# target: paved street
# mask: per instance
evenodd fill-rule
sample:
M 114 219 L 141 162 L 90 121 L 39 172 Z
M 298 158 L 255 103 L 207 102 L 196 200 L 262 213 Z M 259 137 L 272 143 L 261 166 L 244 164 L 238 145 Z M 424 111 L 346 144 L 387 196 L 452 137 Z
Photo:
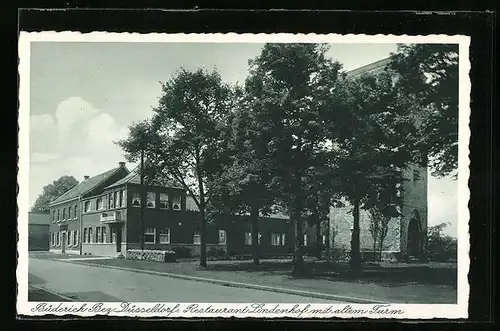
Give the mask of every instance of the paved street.
M 332 301 L 278 293 L 240 288 L 229 287 L 213 284 L 138 273 L 125 271 L 86 266 L 44 259 L 40 259 L 29 257 L 29 284 L 36 285 L 71 298 L 77 301 L 91 302 L 95 301 L 106 302 L 120 301 L 137 302 L 228 302 L 241 303 L 245 302 L 262 303 L 302 303 L 306 302 L 315 303 L 328 303 Z

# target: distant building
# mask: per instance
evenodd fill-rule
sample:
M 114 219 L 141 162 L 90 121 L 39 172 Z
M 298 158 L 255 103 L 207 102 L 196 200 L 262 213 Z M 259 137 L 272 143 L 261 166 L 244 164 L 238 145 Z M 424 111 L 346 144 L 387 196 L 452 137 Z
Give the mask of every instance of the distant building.
M 49 251 L 50 245 L 50 215 L 46 213 L 36 213 L 28 212 L 28 251 Z

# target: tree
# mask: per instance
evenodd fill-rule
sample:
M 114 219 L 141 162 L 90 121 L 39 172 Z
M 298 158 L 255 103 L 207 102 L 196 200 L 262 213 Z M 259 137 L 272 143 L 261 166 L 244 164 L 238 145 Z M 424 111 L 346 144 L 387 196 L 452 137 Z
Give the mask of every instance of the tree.
M 206 267 L 206 240 L 207 206 L 210 200 L 211 192 L 207 187 L 207 180 L 211 173 L 220 173 L 221 164 L 218 160 L 221 142 L 219 124 L 225 120 L 234 105 L 233 90 L 223 82 L 217 71 L 209 72 L 200 69 L 195 72 L 191 72 L 181 69 L 172 79 L 162 84 L 162 95 L 151 119 L 148 123 L 148 129 L 146 134 L 145 156 L 148 162 L 151 172 L 158 176 L 172 179 L 179 183 L 192 197 L 199 210 L 200 218 L 200 266 Z M 140 128 L 134 124 L 130 129 L 130 134 L 128 138 L 118 143 L 131 159 L 136 159 L 140 150 L 138 136 L 135 132 Z
M 259 138 L 267 147 L 265 158 L 268 168 L 271 173 L 271 183 L 280 189 L 283 204 L 293 222 L 295 231 L 293 275 L 305 274 L 303 255 L 303 220 L 307 191 L 304 185 L 310 172 L 322 164 L 320 155 L 324 152 L 325 134 L 324 119 L 327 113 L 331 111 L 330 94 L 335 85 L 337 75 L 341 65 L 326 58 L 327 46 L 318 44 L 266 44 L 259 56 L 250 61 L 250 74 L 246 81 L 245 88 L 250 98 L 250 102 L 254 115 Z
M 353 227 L 351 243 L 351 266 L 354 273 L 361 270 L 359 214 L 362 207 L 366 209 L 370 208 L 370 198 L 377 196 L 382 192 L 396 194 L 396 186 L 403 182 L 402 171 L 413 158 L 413 145 L 416 133 L 412 118 L 408 113 L 406 101 L 399 98 L 392 82 L 392 77 L 390 73 L 385 73 L 375 76 L 366 74 L 356 78 L 344 79 L 334 92 L 334 111 L 331 115 L 329 128 L 333 154 L 335 152 L 338 178 L 337 182 L 338 188 L 353 207 Z
M 428 159 L 432 174 L 439 177 L 454 173 L 458 164 L 458 91 L 459 83 L 458 60 L 458 45 L 450 44 L 413 44 L 411 45 L 399 45 L 397 52 L 391 56 L 390 70 L 395 71 L 399 77 L 396 86 L 402 96 L 408 99 L 413 115 L 417 120 L 419 131 L 418 147 L 424 157 L 421 161 L 426 165 Z
M 36 200 L 30 212 L 49 213 L 49 204 L 56 199 L 65 193 L 78 184 L 78 181 L 72 176 L 62 176 L 52 183 L 47 185 L 43 187 L 43 190 Z
M 254 264 L 260 264 L 259 243 L 259 221 L 260 215 L 269 215 L 272 210 L 277 199 L 277 193 L 270 184 L 270 174 L 264 156 L 267 152 L 267 145 L 263 143 L 256 130 L 254 117 L 245 97 L 243 95 L 239 100 L 236 111 L 230 117 L 226 130 L 221 130 L 224 134 L 222 150 L 225 154 L 223 162 L 224 166 L 221 173 L 214 173 L 209 182 L 213 188 L 212 201 L 211 205 L 217 213 L 232 214 L 250 214 L 252 249 Z
M 451 260 L 457 260 L 457 239 L 453 237 L 443 234 L 443 229 L 450 224 L 446 223 L 442 223 L 434 226 L 429 227 L 428 231 L 427 242 L 427 248 L 430 260 L 433 261 L 445 262 Z

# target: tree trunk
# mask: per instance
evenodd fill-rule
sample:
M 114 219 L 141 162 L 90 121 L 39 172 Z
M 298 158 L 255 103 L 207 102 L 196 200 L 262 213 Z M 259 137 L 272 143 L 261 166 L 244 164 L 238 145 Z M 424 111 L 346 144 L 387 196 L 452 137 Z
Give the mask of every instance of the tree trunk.
M 295 241 L 293 265 L 292 275 L 296 277 L 299 276 L 303 276 L 305 273 L 305 268 L 303 256 L 303 233 L 302 210 L 302 203 L 301 199 L 298 195 L 295 200 L 295 204 L 293 212 L 293 220 L 295 224 Z
M 252 249 L 253 257 L 253 261 L 255 265 L 259 265 L 260 263 L 259 250 L 259 231 L 258 227 L 259 219 L 259 209 L 256 205 L 252 205 L 250 210 L 251 226 Z
M 374 242 L 373 240 L 373 261 L 377 261 L 378 260 L 377 255 L 378 255 L 376 242 L 376 238 L 373 238 Z
M 146 196 L 146 191 L 144 185 L 144 149 L 142 149 L 141 152 L 140 176 L 141 203 L 140 204 L 140 249 L 144 251 L 144 211 L 147 197 Z M 116 201 L 112 201 L 114 202 L 116 207 Z
M 205 203 L 203 202 L 204 203 L 200 203 L 200 266 L 204 268 L 207 267 L 206 245 L 206 226 Z
M 351 242 L 351 270 L 354 272 L 359 272 L 361 269 L 360 238 L 360 201 L 357 197 L 354 201 L 353 212 L 353 228 Z
M 318 219 L 316 226 L 316 245 L 317 249 L 316 254 L 316 256 L 319 260 L 321 257 L 322 248 L 321 231 L 321 219 L 319 216 Z

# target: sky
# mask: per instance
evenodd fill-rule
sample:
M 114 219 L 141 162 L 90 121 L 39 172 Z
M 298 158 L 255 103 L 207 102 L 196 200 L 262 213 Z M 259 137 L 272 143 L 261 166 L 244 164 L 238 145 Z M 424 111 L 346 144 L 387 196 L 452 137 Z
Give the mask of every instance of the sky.
M 259 55 L 262 44 L 188 43 L 52 42 L 32 42 L 30 64 L 30 142 L 29 201 L 31 206 L 42 191 L 42 187 L 64 175 L 72 175 L 80 182 L 85 175 L 93 176 L 117 166 L 119 162 L 125 160 L 120 149 L 112 142 L 126 137 L 129 125 L 152 116 L 152 107 L 156 106 L 161 93 L 161 82 L 168 80 L 181 68 L 192 70 L 202 67 L 208 70 L 217 69 L 225 81 L 230 83 L 243 82 L 248 72 L 248 60 Z M 457 205 L 457 182 L 449 178 L 438 179 L 428 176 L 428 214 L 430 226 L 444 222 L 452 223 L 444 230 L 448 234 L 456 236 Z M 351 70 L 387 57 L 398 48 L 396 44 L 344 44 L 331 44 L 329 56 L 343 64 L 344 70 Z

